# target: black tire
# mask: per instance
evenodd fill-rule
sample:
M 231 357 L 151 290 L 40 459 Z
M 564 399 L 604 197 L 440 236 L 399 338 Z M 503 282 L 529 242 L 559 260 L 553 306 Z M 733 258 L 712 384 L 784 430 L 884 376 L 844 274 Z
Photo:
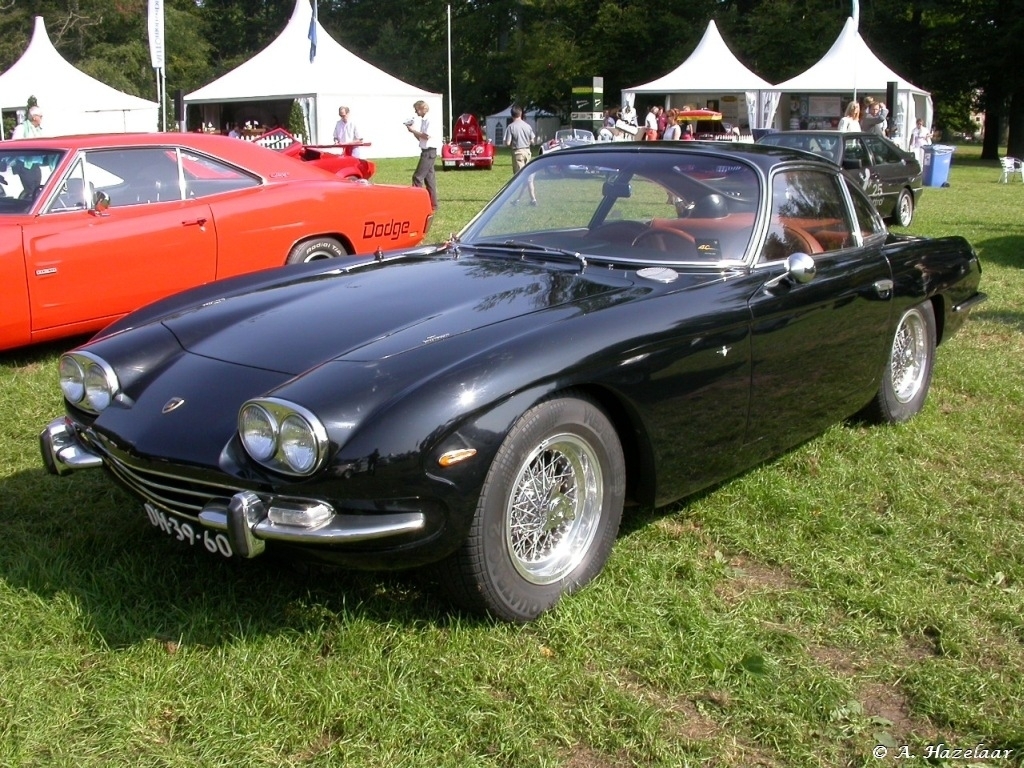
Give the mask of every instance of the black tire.
M 936 345 L 936 322 L 932 304 L 927 301 L 906 311 L 898 323 L 893 339 L 888 361 L 884 370 L 880 387 L 874 399 L 865 410 L 865 417 L 877 423 L 899 423 L 907 421 L 923 409 L 931 382 Z
M 459 550 L 439 566 L 440 583 L 454 603 L 513 623 L 530 621 L 555 605 L 562 596 L 580 589 L 602 570 L 616 538 L 624 507 L 625 465 L 621 446 L 611 422 L 596 404 L 585 398 L 569 394 L 542 401 L 522 415 L 507 435 L 488 472 L 469 534 Z
M 912 222 L 914 214 L 914 200 L 913 196 L 909 190 L 903 189 L 898 196 L 893 213 L 893 219 L 894 223 L 902 227 L 909 227 Z
M 322 237 L 301 242 L 293 247 L 286 260 L 286 264 L 292 264 L 305 263 L 318 260 L 333 258 L 347 255 L 346 251 L 336 239 L 327 237 Z

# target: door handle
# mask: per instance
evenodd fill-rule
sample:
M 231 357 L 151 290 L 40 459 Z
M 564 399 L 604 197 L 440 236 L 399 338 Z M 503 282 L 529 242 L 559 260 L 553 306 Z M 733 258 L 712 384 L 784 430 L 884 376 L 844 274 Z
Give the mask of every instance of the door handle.
M 187 220 L 182 222 L 182 226 L 195 226 L 204 227 L 207 221 L 207 218 L 199 218 L 192 220 Z

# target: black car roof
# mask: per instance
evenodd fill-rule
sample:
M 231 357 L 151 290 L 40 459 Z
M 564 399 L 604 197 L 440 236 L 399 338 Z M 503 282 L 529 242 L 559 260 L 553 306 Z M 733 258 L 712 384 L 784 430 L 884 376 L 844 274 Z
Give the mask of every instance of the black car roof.
M 766 173 L 780 163 L 813 161 L 832 169 L 836 167 L 819 155 L 791 148 L 745 142 L 698 141 L 677 142 L 603 142 L 585 146 L 568 148 L 552 154 L 562 156 L 584 154 L 589 155 L 593 154 L 600 155 L 627 152 L 674 155 L 685 154 L 716 155 L 726 159 L 732 158 L 743 159 Z
M 889 138 L 876 133 L 865 131 L 840 131 L 836 129 L 807 129 L 805 130 L 791 130 L 779 131 L 761 136 L 756 143 L 768 143 L 775 139 L 782 137 L 795 136 L 807 136 L 854 137 L 868 137 L 881 138 L 891 142 Z

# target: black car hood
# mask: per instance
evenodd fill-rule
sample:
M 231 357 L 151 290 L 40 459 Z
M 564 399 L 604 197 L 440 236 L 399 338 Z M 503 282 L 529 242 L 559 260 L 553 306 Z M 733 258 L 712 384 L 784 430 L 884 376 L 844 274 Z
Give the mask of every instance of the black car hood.
M 360 361 L 378 360 L 407 350 L 527 314 L 539 312 L 568 303 L 583 302 L 601 294 L 632 289 L 634 283 L 625 273 L 594 269 L 581 273 L 577 266 L 539 264 L 509 259 L 455 258 L 448 257 L 369 266 L 350 272 L 329 271 L 284 278 L 278 283 L 214 300 L 162 319 L 188 351 L 217 360 L 295 375 L 333 358 Z

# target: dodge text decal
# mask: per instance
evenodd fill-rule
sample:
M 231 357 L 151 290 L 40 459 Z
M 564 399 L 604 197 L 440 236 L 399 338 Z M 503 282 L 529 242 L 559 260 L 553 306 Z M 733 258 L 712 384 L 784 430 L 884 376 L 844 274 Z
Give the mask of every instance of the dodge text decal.
M 394 220 L 387 222 L 376 222 L 371 220 L 363 223 L 363 239 L 374 237 L 389 237 L 393 240 L 397 240 L 401 235 L 405 235 L 409 233 L 411 226 L 411 222 L 405 221 Z

